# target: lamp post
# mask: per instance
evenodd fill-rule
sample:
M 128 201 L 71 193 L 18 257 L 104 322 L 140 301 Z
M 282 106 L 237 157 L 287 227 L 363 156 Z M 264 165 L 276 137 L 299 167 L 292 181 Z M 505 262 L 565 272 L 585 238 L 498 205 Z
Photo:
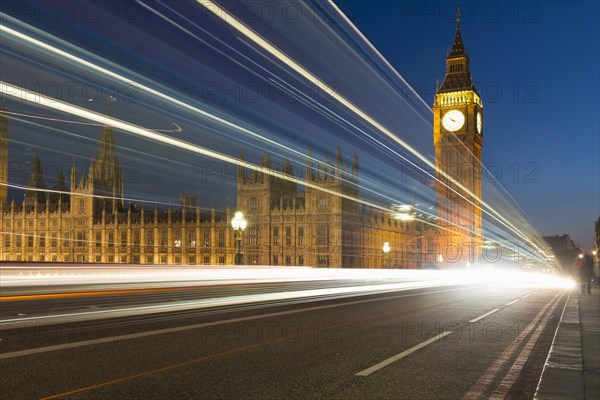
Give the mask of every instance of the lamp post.
M 235 265 L 239 265 L 243 264 L 243 254 L 241 248 L 242 234 L 244 230 L 245 230 L 247 226 L 247 222 L 244 217 L 243 213 L 241 211 L 237 211 L 232 219 L 231 224 L 234 231 L 234 237 L 236 242 L 236 246 Z
M 385 267 L 388 268 L 389 268 L 389 253 L 391 249 L 390 246 L 389 242 L 384 242 L 383 249 L 383 250 L 385 257 Z

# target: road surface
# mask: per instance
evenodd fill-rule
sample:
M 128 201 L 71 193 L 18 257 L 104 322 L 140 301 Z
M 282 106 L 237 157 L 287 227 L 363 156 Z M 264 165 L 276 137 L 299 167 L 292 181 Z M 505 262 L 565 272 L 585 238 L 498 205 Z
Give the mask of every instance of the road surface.
M 64 290 L 53 288 L 57 294 L 32 295 L 31 288 L 13 288 L 8 296 L 3 293 L 1 312 L 2 323 L 0 360 L 2 373 L 1 399 L 59 398 L 70 399 L 230 399 L 298 398 L 367 399 L 532 398 L 568 291 L 527 285 L 470 284 L 381 290 L 381 284 L 391 284 L 394 280 L 323 280 L 317 281 L 122 289 L 101 287 Z M 170 304 L 256 296 L 259 300 L 145 313 Z M 306 292 L 316 291 L 314 296 L 269 301 L 259 295 Z M 364 287 L 368 289 L 359 293 L 326 294 L 328 289 Z M 142 309 L 139 313 L 116 314 L 120 310 Z

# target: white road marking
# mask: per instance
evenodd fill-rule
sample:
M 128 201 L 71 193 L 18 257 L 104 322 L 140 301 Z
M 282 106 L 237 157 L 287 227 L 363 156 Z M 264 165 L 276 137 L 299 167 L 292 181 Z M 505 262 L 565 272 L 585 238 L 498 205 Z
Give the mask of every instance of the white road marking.
M 531 294 L 528 294 L 522 297 L 522 299 L 523 299 L 527 298 L 533 294 L 534 293 L 529 293 Z
M 451 331 L 445 331 L 438 335 L 418 344 L 415 346 L 407 350 L 385 360 L 371 367 L 359 372 L 354 375 L 359 376 L 367 376 L 409 355 L 446 336 L 451 334 Z
M 469 321 L 469 322 L 473 323 L 478 321 L 500 310 L 497 308 L 492 310 L 487 313 L 484 314 Z
M 521 300 L 520 298 L 515 300 L 514 300 L 506 304 L 506 306 L 509 306 L 516 303 L 517 302 Z

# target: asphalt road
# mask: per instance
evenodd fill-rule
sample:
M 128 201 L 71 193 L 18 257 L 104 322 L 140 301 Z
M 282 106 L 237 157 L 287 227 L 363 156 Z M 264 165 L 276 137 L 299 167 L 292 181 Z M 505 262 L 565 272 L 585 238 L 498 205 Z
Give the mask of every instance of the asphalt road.
M 0 399 L 64 398 L 69 399 L 395 399 L 532 398 L 566 297 L 566 291 L 502 285 L 442 286 L 359 294 L 318 292 L 313 296 L 272 300 L 258 296 L 257 300 L 197 308 L 187 307 L 148 313 L 144 311 L 170 304 L 238 297 L 366 285 L 377 287 L 383 282 L 365 281 L 321 281 L 175 288 L 120 292 L 112 289 L 96 295 L 76 291 L 64 296 L 23 299 L 3 299 L 1 303 Z M 115 309 L 142 309 L 141 313 L 115 314 Z M 86 317 L 76 321 L 76 314 Z

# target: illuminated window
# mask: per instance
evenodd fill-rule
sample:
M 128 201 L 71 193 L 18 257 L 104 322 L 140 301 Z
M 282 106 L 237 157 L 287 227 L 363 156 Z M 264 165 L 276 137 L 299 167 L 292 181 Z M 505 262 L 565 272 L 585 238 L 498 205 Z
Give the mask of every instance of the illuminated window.
M 317 227 L 317 245 L 321 246 L 325 246 L 329 245 L 329 227 L 325 225 L 321 225 Z
M 146 242 L 148 246 L 152 246 L 153 242 L 153 232 L 152 230 L 148 230 L 145 232 L 146 236 Z
M 225 247 L 225 231 L 224 229 L 220 229 L 218 232 L 218 247 L 223 248 Z
M 256 246 L 258 243 L 258 227 L 250 227 L 248 230 L 248 244 L 251 246 Z
M 325 255 L 319 255 L 317 258 L 317 265 L 320 267 L 328 267 L 329 265 L 329 256 Z
M 255 197 L 250 197 L 249 202 L 249 211 L 256 211 L 258 207 L 258 199 Z
M 322 209 L 327 209 L 329 205 L 329 199 L 327 195 L 320 195 L 319 199 L 318 204 L 319 209 L 324 210 Z
M 85 232 L 81 231 L 78 231 L 77 234 L 77 246 L 80 247 L 84 247 L 86 238 Z

